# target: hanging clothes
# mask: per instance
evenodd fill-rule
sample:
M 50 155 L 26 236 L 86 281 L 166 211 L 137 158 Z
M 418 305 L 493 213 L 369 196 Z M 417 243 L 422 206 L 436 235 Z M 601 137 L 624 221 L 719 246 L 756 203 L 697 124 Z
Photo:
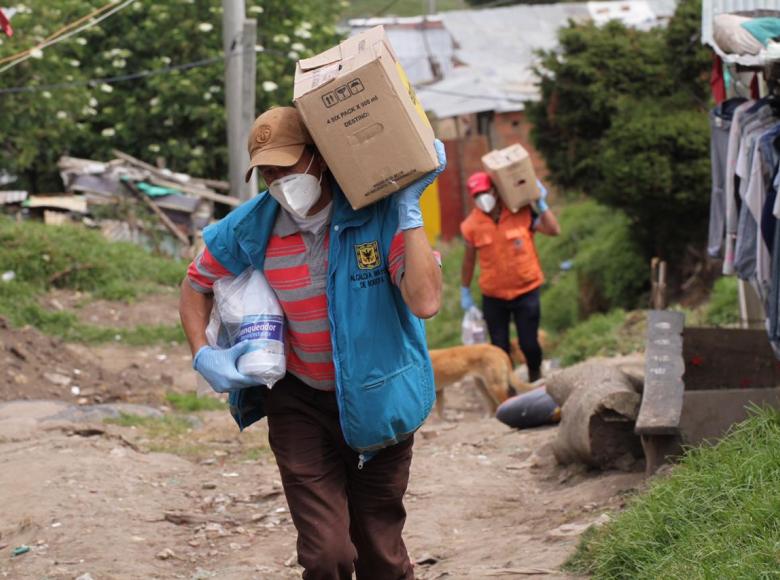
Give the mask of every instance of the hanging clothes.
M 716 104 L 721 104 L 727 97 L 723 68 L 723 64 L 719 56 L 714 52 L 710 78 L 710 85 L 713 98 Z
M 726 192 L 725 187 L 729 136 L 733 115 L 738 106 L 745 103 L 746 99 L 738 96 L 721 103 L 710 112 L 711 144 L 711 161 L 712 183 L 710 206 L 710 217 L 708 239 L 708 254 L 714 258 L 720 257 L 725 233 L 726 211 Z
M 724 256 L 723 274 L 735 274 L 754 288 L 767 313 L 767 331 L 773 348 L 780 359 L 780 228 L 776 227 L 780 215 L 780 171 L 780 100 L 772 96 L 754 100 L 728 99 L 710 111 L 712 176 L 708 241 L 708 254 L 713 257 Z

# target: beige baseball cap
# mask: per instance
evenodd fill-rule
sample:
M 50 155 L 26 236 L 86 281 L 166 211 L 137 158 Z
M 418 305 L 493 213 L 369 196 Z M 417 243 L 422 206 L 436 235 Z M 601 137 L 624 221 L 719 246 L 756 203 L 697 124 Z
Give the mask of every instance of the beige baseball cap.
M 310 135 L 305 127 L 297 110 L 293 107 L 274 107 L 265 112 L 256 119 L 251 130 L 248 142 L 248 147 L 250 162 L 245 180 L 250 181 L 253 169 L 258 166 L 275 166 L 288 167 L 294 165 L 300 159 L 306 145 L 314 144 Z

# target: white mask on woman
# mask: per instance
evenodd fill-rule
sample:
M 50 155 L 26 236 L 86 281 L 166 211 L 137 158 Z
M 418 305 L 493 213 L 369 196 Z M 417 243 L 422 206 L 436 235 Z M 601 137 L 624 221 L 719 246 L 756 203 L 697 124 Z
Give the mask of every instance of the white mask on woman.
M 486 213 L 490 213 L 494 208 L 496 204 L 496 198 L 494 194 L 488 193 L 481 193 L 476 197 L 475 202 L 476 207 Z
M 310 161 L 304 173 L 291 174 L 276 180 L 269 187 L 269 193 L 290 213 L 304 219 L 321 196 L 321 188 L 322 172 L 319 179 L 307 173 L 313 163 L 314 155 Z

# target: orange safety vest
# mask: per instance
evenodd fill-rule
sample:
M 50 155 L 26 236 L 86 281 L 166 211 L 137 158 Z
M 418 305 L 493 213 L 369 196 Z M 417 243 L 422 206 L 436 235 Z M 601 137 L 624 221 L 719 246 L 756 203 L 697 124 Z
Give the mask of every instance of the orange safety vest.
M 526 207 L 513 214 L 506 208 L 502 208 L 498 224 L 490 216 L 475 207 L 459 227 L 466 242 L 477 249 L 480 269 L 479 285 L 483 295 L 506 300 L 511 300 L 542 286 L 544 278 L 535 246 L 532 225 L 533 218 L 530 207 Z

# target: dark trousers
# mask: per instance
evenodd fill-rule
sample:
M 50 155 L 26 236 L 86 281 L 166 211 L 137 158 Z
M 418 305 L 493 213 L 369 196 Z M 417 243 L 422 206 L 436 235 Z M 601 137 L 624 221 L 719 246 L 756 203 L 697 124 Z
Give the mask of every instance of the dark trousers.
M 511 356 L 509 339 L 511 318 L 514 318 L 518 336 L 519 346 L 525 357 L 531 380 L 539 376 L 543 354 L 538 339 L 538 333 L 540 321 L 540 293 L 539 288 L 511 300 L 504 300 L 483 295 L 483 312 L 492 344 L 501 348 Z
M 341 431 L 335 393 L 314 390 L 289 373 L 270 390 L 264 388 L 264 406 L 268 416 L 270 445 L 275 455 L 293 522 L 298 532 L 297 549 L 304 580 L 333 580 L 350 579 L 354 570 L 360 580 L 398 580 L 414 578 L 413 568 L 401 535 L 407 514 L 402 501 L 407 486 L 412 455 L 413 438 L 381 451 L 358 470 L 359 455 L 347 445 Z

